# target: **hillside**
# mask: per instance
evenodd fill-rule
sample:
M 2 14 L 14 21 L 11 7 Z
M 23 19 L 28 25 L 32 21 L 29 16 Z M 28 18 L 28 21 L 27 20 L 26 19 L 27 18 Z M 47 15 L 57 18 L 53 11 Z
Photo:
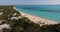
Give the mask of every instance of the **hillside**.
M 56 31 L 60 32 L 60 24 L 52 25 L 45 25 L 41 27 L 40 26 L 40 25 L 33 22 L 26 17 L 24 17 L 20 14 L 22 13 L 20 13 L 14 9 L 13 10 L 13 6 L 0 6 L 0 32 L 58 32 Z M 3 26 L 4 25 L 6 26 Z M 3 29 L 2 30 L 2 28 L 3 28 Z
M 13 6 L 0 6 L 0 25 L 6 24 L 6 22 L 8 26 L 9 24 L 9 29 L 6 28 L 6 27 L 2 29 L 3 31 L 4 32 L 22 32 L 20 31 L 24 30 L 24 32 L 30 32 L 28 31 L 32 32 L 31 31 L 33 32 L 33 30 L 38 29 L 37 32 L 39 29 L 37 28 L 41 26 L 32 22 L 26 17 L 22 17 L 20 13 L 13 9 Z M 37 25 L 36 27 L 34 26 Z M 31 29 L 32 27 L 32 31 Z M 0 30 L 1 30 L 1 29 L 0 28 Z M 6 31 L 6 29 L 7 29 L 7 30 Z

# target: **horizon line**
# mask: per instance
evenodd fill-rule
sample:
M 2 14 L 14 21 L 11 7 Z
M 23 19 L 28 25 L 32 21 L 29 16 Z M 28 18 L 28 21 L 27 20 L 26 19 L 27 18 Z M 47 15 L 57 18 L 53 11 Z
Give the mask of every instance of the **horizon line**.
M 60 5 L 60 4 L 39 4 L 39 5 Z M 0 5 L 0 6 L 16 6 L 16 5 Z M 35 4 L 36 5 L 36 4 Z M 18 5 L 17 5 L 18 6 Z

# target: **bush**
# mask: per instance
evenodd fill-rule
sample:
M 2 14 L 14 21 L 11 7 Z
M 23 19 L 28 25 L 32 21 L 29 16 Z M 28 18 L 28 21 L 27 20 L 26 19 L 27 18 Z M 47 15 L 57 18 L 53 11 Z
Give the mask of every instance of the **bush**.
M 11 32 L 10 29 L 5 28 L 1 30 L 4 32 Z

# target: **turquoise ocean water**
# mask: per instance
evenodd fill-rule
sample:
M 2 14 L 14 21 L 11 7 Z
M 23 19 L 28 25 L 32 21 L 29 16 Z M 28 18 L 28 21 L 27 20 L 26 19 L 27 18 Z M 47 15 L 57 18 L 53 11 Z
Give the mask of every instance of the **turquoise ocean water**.
M 19 5 L 21 6 L 16 6 L 14 7 L 20 11 L 33 15 L 41 17 L 47 19 L 52 20 L 58 22 L 60 22 L 60 5 Z

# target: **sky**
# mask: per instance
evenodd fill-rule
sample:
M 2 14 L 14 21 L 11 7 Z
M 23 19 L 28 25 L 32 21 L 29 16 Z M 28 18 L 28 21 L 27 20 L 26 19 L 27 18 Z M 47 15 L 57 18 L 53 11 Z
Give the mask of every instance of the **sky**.
M 60 4 L 60 0 L 0 0 L 0 5 L 35 5 L 46 4 Z

